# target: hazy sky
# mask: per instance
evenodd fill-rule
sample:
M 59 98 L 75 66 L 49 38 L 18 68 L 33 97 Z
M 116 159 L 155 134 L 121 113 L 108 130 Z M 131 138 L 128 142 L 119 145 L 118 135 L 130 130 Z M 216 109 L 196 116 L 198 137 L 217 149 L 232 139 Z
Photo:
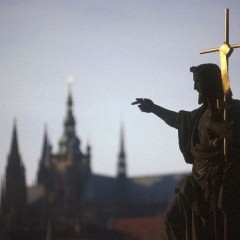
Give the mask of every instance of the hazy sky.
M 13 119 L 17 118 L 18 137 L 22 159 L 26 168 L 28 183 L 34 183 L 42 146 L 44 125 L 48 125 L 48 133 L 55 153 L 58 149 L 58 142 L 63 132 L 63 120 L 66 114 L 67 84 L 67 75 L 73 75 L 74 79 L 73 89 L 74 113 L 77 123 L 76 129 L 81 142 L 81 148 L 84 152 L 88 141 L 92 146 L 92 169 L 96 173 L 114 176 L 116 172 L 117 156 L 119 149 L 120 125 L 124 124 L 128 175 L 133 176 L 189 171 L 192 167 L 185 163 L 178 147 L 177 131 L 171 128 L 152 114 L 141 113 L 131 102 L 137 97 L 146 97 L 167 108 L 177 111 L 183 109 L 190 110 L 197 107 L 197 94 L 193 89 L 192 75 L 189 71 L 190 66 L 208 62 L 220 63 L 218 53 L 203 55 L 198 54 L 199 50 L 220 46 L 224 39 L 224 8 L 230 8 L 230 40 L 231 44 L 240 43 L 240 1 L 232 0 L 198 0 L 165 1 L 161 0 L 39 0 L 21 1 L 0 1 L 0 97 L 1 105 L 0 132 L 0 174 L 4 173 L 12 135 Z M 230 60 L 230 76 L 234 98 L 240 98 L 240 49 L 236 49 Z

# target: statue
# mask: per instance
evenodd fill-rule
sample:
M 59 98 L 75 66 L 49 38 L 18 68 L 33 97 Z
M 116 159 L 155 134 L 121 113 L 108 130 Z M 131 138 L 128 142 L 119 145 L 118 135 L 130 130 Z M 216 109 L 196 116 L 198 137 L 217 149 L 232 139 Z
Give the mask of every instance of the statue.
M 164 121 L 170 126 L 178 130 L 179 142 L 179 147 L 187 164 L 192 164 L 192 173 L 176 191 L 175 197 L 168 207 L 164 215 L 166 229 L 169 240 L 211 240 L 240 239 L 240 101 L 233 99 L 231 93 L 227 95 L 227 99 L 225 99 L 221 78 L 221 70 L 216 64 L 202 64 L 195 67 L 191 67 L 190 70 L 193 74 L 194 88 L 198 93 L 198 103 L 202 106 L 192 111 L 185 111 L 175 112 L 164 108 L 155 104 L 150 99 L 138 98 L 132 104 L 137 104 L 142 112 L 153 113 Z M 226 108 L 227 116 L 227 121 L 224 121 L 224 108 Z M 227 142 L 227 157 L 225 155 L 224 142 Z

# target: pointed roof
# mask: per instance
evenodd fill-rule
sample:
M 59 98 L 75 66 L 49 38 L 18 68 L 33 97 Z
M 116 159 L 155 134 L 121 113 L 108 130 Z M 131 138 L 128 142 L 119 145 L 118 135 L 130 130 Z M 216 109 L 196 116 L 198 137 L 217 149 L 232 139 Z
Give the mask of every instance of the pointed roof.
M 47 150 L 48 143 L 47 128 L 45 124 L 44 135 L 43 140 L 42 155 L 42 159 L 45 155 Z
M 10 148 L 9 159 L 9 163 L 13 161 L 16 163 L 20 164 L 20 158 L 18 142 L 17 132 L 17 128 L 16 119 L 14 119 L 13 128 L 12 139 Z
M 45 125 L 44 132 L 43 142 L 42 153 L 42 159 L 44 159 L 44 157 L 50 153 L 51 153 L 51 148 L 52 148 L 48 137 L 47 126 L 48 125 Z
M 125 147 L 124 140 L 124 128 L 125 127 L 121 126 L 120 135 L 120 146 L 119 157 L 124 158 L 125 158 L 125 148 L 124 145 Z
M 65 126 L 65 127 L 70 126 L 74 128 L 75 126 L 75 120 L 73 115 L 72 108 L 73 103 L 72 96 L 71 92 L 69 92 L 67 102 L 67 112 L 66 117 L 64 122 Z
M 120 132 L 120 150 L 118 156 L 118 176 L 126 176 L 126 156 L 125 152 L 124 135 L 124 129 L 122 124 Z
M 18 142 L 17 136 L 17 132 L 16 119 L 14 119 L 13 130 L 12 139 L 11 148 L 11 152 L 14 152 L 19 153 Z
M 63 156 L 68 154 L 75 155 L 81 155 L 80 148 L 79 150 L 80 141 L 75 132 L 75 118 L 74 118 L 72 109 L 73 103 L 71 88 L 69 87 L 67 102 L 67 111 L 66 116 L 64 122 L 64 131 L 62 136 L 59 142 L 59 154 Z
M 72 96 L 72 83 L 73 79 L 72 76 L 69 76 L 68 79 L 68 91 L 67 108 L 67 112 L 64 124 L 65 124 L 65 127 L 70 126 L 68 127 L 73 127 L 74 130 L 75 126 L 75 121 L 72 110 L 73 103 Z

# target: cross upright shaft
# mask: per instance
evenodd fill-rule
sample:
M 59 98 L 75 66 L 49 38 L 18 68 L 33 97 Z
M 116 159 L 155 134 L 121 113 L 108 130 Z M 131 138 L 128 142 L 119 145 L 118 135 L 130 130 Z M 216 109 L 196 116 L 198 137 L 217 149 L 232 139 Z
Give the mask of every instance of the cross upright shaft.
M 229 44 L 229 9 L 225 9 L 225 25 L 224 38 L 224 42 L 228 44 Z

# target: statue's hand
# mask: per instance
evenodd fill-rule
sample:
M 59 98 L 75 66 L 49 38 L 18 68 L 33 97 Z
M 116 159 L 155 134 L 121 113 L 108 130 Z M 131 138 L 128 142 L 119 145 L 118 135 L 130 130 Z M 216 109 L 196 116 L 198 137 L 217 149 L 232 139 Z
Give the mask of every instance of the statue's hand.
M 138 106 L 142 112 L 146 112 L 148 113 L 152 112 L 152 111 L 154 104 L 152 100 L 144 98 L 136 98 L 136 101 L 130 104 L 134 105 L 138 104 Z

